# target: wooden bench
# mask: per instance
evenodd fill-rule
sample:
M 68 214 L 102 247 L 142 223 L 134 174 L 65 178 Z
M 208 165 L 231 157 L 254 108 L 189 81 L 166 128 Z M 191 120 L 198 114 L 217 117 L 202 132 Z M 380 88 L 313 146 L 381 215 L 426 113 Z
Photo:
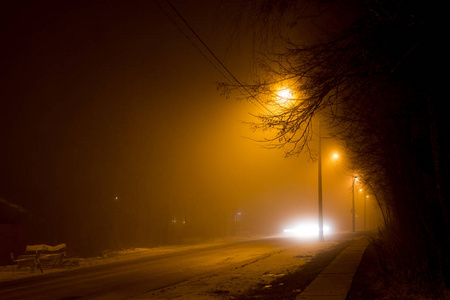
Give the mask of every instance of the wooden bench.
M 43 244 L 37 245 L 27 245 L 25 254 L 19 256 L 15 261 L 18 269 L 25 267 L 30 267 L 32 273 L 33 272 L 37 266 L 43 274 L 43 268 L 54 268 L 57 266 L 61 265 L 62 260 L 66 253 L 66 244 L 64 243 L 55 246 L 51 246 Z

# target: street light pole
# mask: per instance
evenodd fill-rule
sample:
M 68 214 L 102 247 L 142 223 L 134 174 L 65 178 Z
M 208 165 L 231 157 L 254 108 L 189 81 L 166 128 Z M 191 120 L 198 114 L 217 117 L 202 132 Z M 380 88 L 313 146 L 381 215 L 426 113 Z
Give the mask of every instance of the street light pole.
M 365 195 L 364 200 L 364 230 L 366 230 L 366 218 L 367 220 L 366 215 L 366 201 L 369 196 L 367 195 Z
M 320 122 L 319 120 L 318 141 L 319 145 L 318 146 L 318 195 L 318 210 L 319 214 L 318 218 L 319 222 L 319 241 L 324 241 L 323 223 L 323 219 L 322 198 L 322 170 L 321 149 L 321 133 Z
M 355 182 L 357 179 L 357 177 L 355 176 L 353 177 L 352 190 L 352 232 L 355 232 L 356 226 L 355 226 L 356 221 L 355 216 L 356 218 L 355 211 Z

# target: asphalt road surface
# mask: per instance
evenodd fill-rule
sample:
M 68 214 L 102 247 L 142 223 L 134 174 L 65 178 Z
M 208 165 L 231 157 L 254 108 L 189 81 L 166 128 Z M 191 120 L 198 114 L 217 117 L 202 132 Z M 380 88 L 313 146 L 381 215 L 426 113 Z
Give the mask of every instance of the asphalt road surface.
M 0 299 L 53 299 L 124 299 L 137 297 L 162 288 L 169 287 L 187 281 L 193 277 L 205 274 L 219 274 L 223 270 L 254 263 L 258 261 L 280 253 L 293 246 L 293 241 L 289 239 L 277 238 L 262 239 L 250 241 L 232 242 L 222 245 L 146 257 L 141 257 L 107 264 L 32 277 L 0 283 Z

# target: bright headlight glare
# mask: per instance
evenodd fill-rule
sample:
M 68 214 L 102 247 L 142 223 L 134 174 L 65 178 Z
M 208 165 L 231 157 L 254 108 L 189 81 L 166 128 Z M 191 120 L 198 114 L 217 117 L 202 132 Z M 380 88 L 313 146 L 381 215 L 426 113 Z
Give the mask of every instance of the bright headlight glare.
M 288 235 L 290 236 L 303 237 L 317 237 L 319 233 L 319 227 L 317 224 L 311 223 L 304 223 L 293 227 L 284 229 L 283 232 Z M 329 234 L 331 230 L 329 226 L 324 224 L 323 229 L 324 235 Z

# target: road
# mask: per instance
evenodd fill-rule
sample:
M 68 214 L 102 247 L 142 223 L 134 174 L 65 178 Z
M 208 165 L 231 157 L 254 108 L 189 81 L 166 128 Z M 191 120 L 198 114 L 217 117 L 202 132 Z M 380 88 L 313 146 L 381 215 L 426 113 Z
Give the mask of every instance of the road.
M 171 299 L 170 290 L 174 291 L 178 285 L 177 293 L 191 293 L 193 288 L 199 292 L 201 285 L 211 291 L 218 281 L 224 289 L 224 282 L 234 280 L 235 284 L 241 284 L 240 289 L 245 288 L 253 282 L 249 276 L 256 276 L 258 280 L 275 272 L 281 272 L 291 267 L 298 267 L 306 262 L 308 258 L 327 246 L 327 244 L 307 243 L 285 238 L 268 238 L 256 240 L 234 242 L 165 254 L 141 257 L 90 267 L 67 271 L 0 283 L 0 299 L 111 299 L 159 299 L 159 294 L 162 298 Z M 193 281 L 198 287 L 192 287 Z M 170 293 L 163 296 L 163 292 Z

